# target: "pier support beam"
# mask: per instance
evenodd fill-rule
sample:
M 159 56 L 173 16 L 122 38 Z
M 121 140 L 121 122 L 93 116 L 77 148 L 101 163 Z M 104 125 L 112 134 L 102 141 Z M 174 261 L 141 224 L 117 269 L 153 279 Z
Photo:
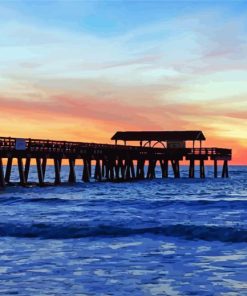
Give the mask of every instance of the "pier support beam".
M 104 163 L 105 175 L 105 179 L 109 181 L 110 179 L 110 161 L 107 157 L 107 159 L 105 159 Z
M 76 181 L 75 166 L 75 159 L 70 158 L 69 161 L 69 175 L 68 182 L 71 183 L 75 183 Z
M 8 157 L 6 168 L 5 177 L 5 182 L 9 184 L 10 183 L 10 179 L 12 166 L 13 159 L 12 157 Z
M 115 160 L 111 158 L 111 160 L 110 158 L 108 162 L 109 170 L 109 175 L 110 181 L 113 181 L 114 179 L 114 171 L 115 167 L 116 163 L 115 165 Z
M 168 160 L 160 160 L 160 165 L 162 174 L 162 178 L 168 178 Z
M 228 161 L 226 160 L 224 160 L 222 174 L 222 178 L 228 178 L 229 177 L 228 172 Z
M 214 163 L 214 178 L 217 178 L 218 176 L 218 170 L 217 165 L 217 161 L 215 158 Z
M 88 166 L 89 176 L 89 180 L 91 178 L 92 172 L 92 164 L 91 159 L 86 160 L 88 161 Z
M 135 171 L 134 164 L 132 159 L 126 159 L 125 163 L 126 167 L 125 172 L 125 178 L 126 180 L 135 179 L 136 176 Z
M 18 157 L 17 160 L 18 164 L 18 168 L 20 181 L 21 186 L 26 186 L 26 181 L 24 169 L 23 164 L 23 159 L 20 157 Z
M 133 179 L 137 178 L 136 177 L 134 163 L 132 159 L 131 158 L 129 165 L 130 163 L 131 177 Z
M 155 178 L 155 174 L 156 160 L 154 159 L 150 159 L 149 162 L 147 174 L 147 179 L 153 179 Z
M 131 173 L 130 160 L 128 159 L 126 159 L 125 162 L 126 167 L 125 172 L 125 180 L 130 180 L 131 178 Z
M 110 178 L 110 163 L 109 165 L 110 160 L 109 159 L 105 159 L 104 162 L 104 176 L 106 180 L 109 180 Z
M 121 175 L 121 179 L 124 180 L 125 178 L 126 165 L 125 164 L 123 159 L 121 157 L 118 162 L 119 167 Z
M 144 179 L 144 160 L 142 159 L 138 159 L 136 169 L 136 178 L 139 179 Z
M 148 162 L 148 166 L 147 171 L 146 178 L 149 179 L 151 178 L 152 162 L 150 159 Z
M 189 178 L 194 178 L 195 176 L 195 160 L 194 159 L 190 159 L 189 174 Z
M 171 160 L 173 170 L 174 174 L 175 179 L 176 178 L 180 178 L 180 173 L 179 160 Z
M 61 167 L 60 163 L 61 163 L 60 159 L 56 158 L 54 158 L 54 165 L 55 175 L 55 179 L 54 184 L 57 185 L 61 184 L 61 177 L 60 173 Z
M 142 159 L 140 165 L 140 179 L 145 179 L 145 159 Z
M 90 181 L 90 177 L 89 164 L 88 159 L 85 159 L 84 157 L 83 162 L 83 172 L 82 179 L 84 182 L 88 182 Z
M 4 188 L 5 186 L 5 179 L 3 165 L 2 158 L 0 158 L 0 188 Z
M 41 159 L 38 157 L 36 158 L 37 170 L 38 178 L 39 182 L 39 186 L 43 186 L 44 184 L 44 177 L 41 163 Z
M 205 178 L 205 172 L 204 161 L 202 158 L 200 161 L 200 178 Z
M 26 181 L 27 183 L 28 179 L 30 168 L 31 158 L 29 156 L 26 158 L 25 165 L 25 169 L 24 172 Z
M 118 158 L 115 162 L 115 176 L 116 180 L 119 180 L 120 178 L 120 171 L 119 160 Z
M 101 169 L 100 161 L 98 158 L 96 161 L 95 168 L 95 172 L 94 176 L 95 180 L 101 181 L 102 180 L 102 176 Z
M 103 159 L 102 162 L 101 171 L 102 173 L 101 174 L 103 179 L 106 175 L 106 166 L 105 159 Z
M 45 181 L 46 167 L 47 163 L 47 159 L 45 156 L 42 161 L 42 167 L 43 177 Z

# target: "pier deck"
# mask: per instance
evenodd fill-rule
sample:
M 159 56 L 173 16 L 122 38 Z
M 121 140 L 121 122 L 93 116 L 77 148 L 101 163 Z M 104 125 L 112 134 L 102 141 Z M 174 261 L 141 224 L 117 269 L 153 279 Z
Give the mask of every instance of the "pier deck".
M 76 182 L 75 165 L 75 161 L 79 159 L 83 159 L 82 173 L 80 177 L 84 182 L 89 182 L 91 177 L 99 181 L 105 180 L 112 181 L 119 180 L 146 179 L 152 179 L 156 177 L 155 170 L 156 166 L 160 165 L 163 179 L 168 177 L 168 167 L 170 162 L 175 178 L 180 178 L 180 162 L 186 159 L 189 163 L 188 177 L 195 178 L 195 161 L 199 161 L 200 171 L 200 177 L 205 178 L 204 160 L 212 160 L 214 165 L 214 177 L 218 176 L 218 167 L 217 162 L 223 160 L 222 177 L 228 177 L 228 161 L 231 160 L 231 149 L 215 148 L 163 148 L 136 146 L 103 144 L 78 142 L 58 141 L 35 139 L 19 139 L 7 137 L 0 137 L 0 187 L 2 188 L 11 183 L 11 175 L 13 160 L 16 159 L 18 167 L 20 185 L 25 186 L 28 184 L 29 171 L 32 158 L 36 160 L 37 172 L 37 183 L 41 186 L 45 185 L 45 177 L 47 161 L 51 159 L 54 165 L 54 184 L 58 185 L 61 184 L 61 165 L 63 159 L 67 159 L 69 163 L 69 173 L 68 182 L 72 183 Z M 92 172 L 92 163 L 94 166 L 94 172 Z M 2 164 L 6 161 L 6 165 Z

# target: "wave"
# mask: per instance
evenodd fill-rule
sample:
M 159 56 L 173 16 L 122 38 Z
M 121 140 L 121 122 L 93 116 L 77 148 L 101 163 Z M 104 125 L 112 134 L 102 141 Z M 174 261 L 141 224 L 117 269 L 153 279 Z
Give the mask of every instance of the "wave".
M 31 203 L 43 203 L 52 204 L 67 203 L 71 201 L 69 200 L 63 199 L 55 197 L 56 198 L 50 198 L 44 197 L 46 198 L 38 197 L 31 198 L 15 197 L 8 197 L 6 198 L 1 198 L 0 200 L 0 204 L 10 205 L 15 204 L 22 203 L 20 204 Z
M 192 225 L 180 224 L 140 228 L 132 228 L 117 226 L 103 225 L 93 226 L 83 225 L 79 223 L 69 223 L 65 224 L 63 223 L 59 224 L 39 223 L 27 225 L 28 224 L 0 223 L 0 236 L 5 237 L 35 238 L 46 239 L 71 239 L 91 237 L 105 237 L 109 236 L 120 237 L 138 235 L 147 235 L 145 234 L 155 235 L 179 237 L 189 240 L 195 240 L 216 241 L 238 243 L 243 242 L 247 242 L 247 229 L 239 229 L 231 227 L 225 227 L 205 225 Z
M 36 203 L 36 202 L 43 203 L 63 203 L 70 202 L 70 200 L 63 199 L 59 198 L 30 198 L 32 199 L 27 199 L 23 200 L 23 202 L 27 202 Z
M 82 202 L 90 204 L 107 204 L 112 206 L 119 205 L 122 207 L 131 205 L 133 207 L 139 207 L 151 209 L 152 208 L 158 208 L 171 206 L 175 205 L 178 206 L 195 206 L 230 207 L 234 207 L 239 208 L 246 207 L 247 202 L 247 198 L 241 196 L 231 197 L 227 197 L 224 195 L 216 195 L 211 199 L 207 198 L 203 199 L 188 199 L 186 200 L 182 199 L 178 199 L 170 200 L 172 199 L 156 200 L 139 200 L 139 201 L 131 199 L 113 199 L 105 198 L 86 200 L 81 198 L 73 199 L 64 198 L 56 197 L 33 197 L 29 198 L 17 196 L 19 197 L 12 196 L 8 197 L 1 197 L 0 204 L 10 205 L 14 204 L 39 203 L 50 205 L 49 204 L 71 203 L 75 203 Z

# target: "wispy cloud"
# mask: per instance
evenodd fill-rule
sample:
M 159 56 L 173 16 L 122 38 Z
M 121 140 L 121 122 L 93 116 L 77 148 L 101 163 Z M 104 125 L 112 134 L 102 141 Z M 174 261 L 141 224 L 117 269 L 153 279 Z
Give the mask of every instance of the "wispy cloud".
M 247 108 L 246 98 L 247 94 L 246 78 L 247 58 L 246 18 L 237 12 L 225 16 L 224 10 L 207 8 L 192 14 L 187 13 L 161 18 L 156 22 L 140 24 L 121 32 L 105 36 L 82 29 L 71 29 L 70 24 L 60 26 L 55 22 L 39 23 L 31 15 L 24 17 L 22 11 L 12 9 L 5 8 L 5 18 L 0 19 L 0 102 L 3 115 L 1 119 L 1 133 L 19 131 L 18 121 L 26 119 L 22 132 L 33 134 L 35 132 L 45 135 L 44 125 L 49 137 L 53 132 L 54 136 L 63 135 L 68 139 L 72 134 L 74 138 L 83 136 L 87 138 L 107 141 L 114 129 L 203 129 L 209 132 L 215 140 L 223 138 L 228 142 L 231 137 L 241 148 L 246 135 L 245 112 Z

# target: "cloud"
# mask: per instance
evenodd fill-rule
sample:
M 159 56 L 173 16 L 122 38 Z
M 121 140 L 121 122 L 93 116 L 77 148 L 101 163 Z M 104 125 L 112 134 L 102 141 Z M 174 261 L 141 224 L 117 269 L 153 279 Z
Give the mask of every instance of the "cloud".
M 19 123 L 23 121 L 22 133 L 65 137 L 77 139 L 81 138 L 107 141 L 115 130 L 140 129 L 170 130 L 179 129 L 203 129 L 218 144 L 223 138 L 228 144 L 230 138 L 234 139 L 234 145 L 242 151 L 242 142 L 246 135 L 245 117 L 247 88 L 246 86 L 247 44 L 245 21 L 236 15 L 224 16 L 224 11 L 217 10 L 213 13 L 208 10 L 197 14 L 171 17 L 164 21 L 159 21 L 117 34 L 101 37 L 83 30 L 73 30 L 59 26 L 41 25 L 30 18 L 25 19 L 19 15 L 15 18 L 0 20 L 1 47 L 0 52 L 0 100 L 2 116 L 0 129 L 2 133 L 19 131 Z

